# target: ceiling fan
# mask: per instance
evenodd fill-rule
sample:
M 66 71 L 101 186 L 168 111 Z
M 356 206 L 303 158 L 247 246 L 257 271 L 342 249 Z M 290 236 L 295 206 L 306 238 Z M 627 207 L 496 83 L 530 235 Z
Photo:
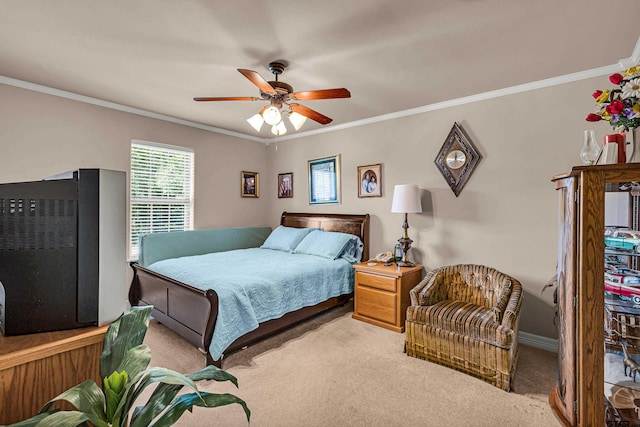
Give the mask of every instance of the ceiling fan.
M 340 88 L 308 91 L 294 92 L 292 86 L 277 79 L 283 72 L 287 65 L 281 61 L 269 62 L 269 69 L 275 76 L 275 81 L 266 81 L 260 74 L 255 71 L 244 69 L 237 70 L 253 83 L 260 91 L 260 97 L 197 97 L 193 99 L 198 102 L 221 101 L 269 101 L 269 105 L 264 106 L 259 113 L 246 120 L 258 131 L 264 123 L 272 126 L 272 133 L 279 135 L 285 134 L 287 130 L 282 119 L 283 113 L 287 115 L 297 131 L 302 126 L 307 118 L 311 119 L 323 125 L 330 123 L 332 119 L 316 111 L 298 103 L 295 101 L 304 101 L 343 98 L 350 98 L 351 94 L 346 88 Z

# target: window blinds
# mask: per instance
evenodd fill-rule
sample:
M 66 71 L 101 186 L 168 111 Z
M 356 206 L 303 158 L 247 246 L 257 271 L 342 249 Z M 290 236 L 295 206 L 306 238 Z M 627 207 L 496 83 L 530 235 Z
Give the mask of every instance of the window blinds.
M 193 151 L 186 149 L 182 149 L 147 143 L 133 142 L 131 146 L 131 182 L 130 213 L 131 222 L 130 231 L 130 257 L 135 259 L 138 255 L 138 245 L 140 235 L 154 232 L 163 232 L 187 230 L 192 229 L 193 195 Z

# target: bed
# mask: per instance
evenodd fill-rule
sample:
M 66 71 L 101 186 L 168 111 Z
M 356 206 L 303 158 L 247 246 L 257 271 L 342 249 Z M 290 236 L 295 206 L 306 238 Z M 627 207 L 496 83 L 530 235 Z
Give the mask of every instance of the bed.
M 209 289 L 200 289 L 204 283 L 187 283 L 154 271 L 161 263 L 144 266 L 137 262 L 130 263 L 134 273 L 129 293 L 129 299 L 132 305 L 154 305 L 153 317 L 177 333 L 205 353 L 207 363 L 221 367 L 224 355 L 243 347 L 327 310 L 347 303 L 353 295 L 353 283 L 348 291 L 334 295 L 314 304 L 290 311 L 280 317 L 259 322 L 256 328 L 234 339 L 229 345 L 225 344 L 223 350 L 215 347 L 212 355 L 211 348 L 212 344 L 217 345 L 214 335 L 219 314 L 225 312 L 224 299 L 220 295 L 226 295 L 225 291 Z M 290 213 L 284 212 L 281 217 L 280 225 L 287 227 L 312 229 L 319 228 L 325 231 L 351 234 L 359 238 L 362 244 L 362 260 L 369 259 L 369 215 Z M 201 282 L 205 279 L 197 273 L 192 281 Z M 235 258 L 235 252 L 215 255 Z M 163 238 L 172 238 L 171 233 L 164 233 Z M 260 231 L 251 229 L 252 235 Z M 256 249 L 246 249 L 248 253 Z M 203 258 L 210 254 L 202 254 Z M 239 266 L 236 271 L 242 271 Z M 172 275 L 176 278 L 182 275 Z M 172 263 L 172 259 L 165 262 Z

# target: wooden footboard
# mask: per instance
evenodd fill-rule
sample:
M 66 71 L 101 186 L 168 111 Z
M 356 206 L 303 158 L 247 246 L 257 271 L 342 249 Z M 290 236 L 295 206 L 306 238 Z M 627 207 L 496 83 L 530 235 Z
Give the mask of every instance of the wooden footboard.
M 215 327 L 218 310 L 218 296 L 214 290 L 204 291 L 152 271 L 135 262 L 130 263 L 134 273 L 129 293 L 129 300 L 132 305 L 154 305 L 153 317 L 177 333 L 205 353 L 207 363 L 221 367 L 224 354 L 218 361 L 214 361 L 209 353 L 209 348 Z M 281 225 L 297 227 L 322 227 L 326 231 L 339 231 L 357 235 L 365 245 L 363 259 L 368 259 L 368 247 L 369 215 L 313 214 L 300 214 L 282 213 Z M 224 352 L 228 353 L 275 333 L 294 324 L 349 301 L 353 293 L 335 297 L 310 307 L 305 307 L 285 315 L 280 318 L 261 323 L 257 329 L 246 334 L 234 341 Z
M 149 270 L 139 265 L 132 261 L 131 266 L 134 271 L 134 275 L 129 293 L 129 298 L 131 305 L 154 305 L 152 315 L 155 319 L 172 329 L 194 345 L 207 353 L 215 325 L 218 307 L 218 297 L 215 291 L 211 290 L 204 291 Z

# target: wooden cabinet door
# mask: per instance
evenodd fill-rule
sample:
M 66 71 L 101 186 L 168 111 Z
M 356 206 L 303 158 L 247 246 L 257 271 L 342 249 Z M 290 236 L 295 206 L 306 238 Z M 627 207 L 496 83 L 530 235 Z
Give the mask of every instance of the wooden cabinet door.
M 558 235 L 558 253 L 557 278 L 558 284 L 556 290 L 558 337 L 558 383 L 554 398 L 556 407 L 561 413 L 564 419 L 571 425 L 576 425 L 576 415 L 574 409 L 576 398 L 576 356 L 575 333 L 576 329 L 575 316 L 576 276 L 576 213 L 577 190 L 575 177 L 569 177 L 556 182 L 559 200 Z

